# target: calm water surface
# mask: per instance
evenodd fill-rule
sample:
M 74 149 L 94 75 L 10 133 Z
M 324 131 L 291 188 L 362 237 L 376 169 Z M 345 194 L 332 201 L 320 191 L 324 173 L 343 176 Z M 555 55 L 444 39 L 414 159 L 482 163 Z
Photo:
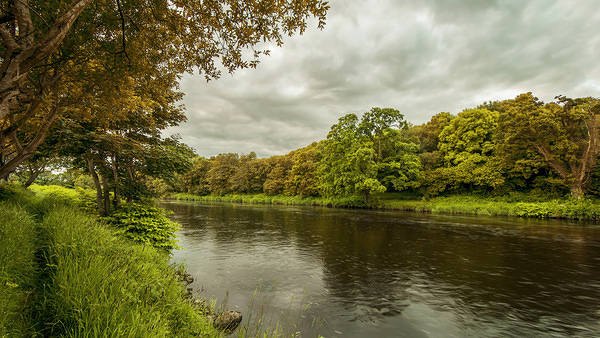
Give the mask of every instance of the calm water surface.
M 179 233 L 180 245 L 186 249 L 175 252 L 174 260 L 185 263 L 196 279 L 193 285 L 205 297 L 214 297 L 227 302 L 227 307 L 241 311 L 247 320 L 251 313 L 262 312 L 267 319 L 279 321 L 290 332 L 300 331 L 304 337 L 353 337 L 576 336 L 600 336 L 600 227 L 563 222 L 496 218 L 437 216 L 407 213 L 300 207 L 281 207 L 165 202 L 163 206 L 174 211 L 173 219 L 184 226 Z

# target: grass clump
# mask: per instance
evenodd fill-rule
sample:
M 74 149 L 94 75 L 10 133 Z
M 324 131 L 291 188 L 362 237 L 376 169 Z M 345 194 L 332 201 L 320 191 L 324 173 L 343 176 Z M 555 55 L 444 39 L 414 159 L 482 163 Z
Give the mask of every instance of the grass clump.
M 32 336 L 35 331 L 32 315 L 32 307 L 34 300 L 34 292 L 37 272 L 36 255 L 36 232 L 34 219 L 21 207 L 5 201 L 0 203 L 0 262 L 0 337 Z
M 94 218 L 65 207 L 52 210 L 41 223 L 48 240 L 44 250 L 46 282 L 41 309 L 46 316 L 44 331 L 46 335 L 89 336 L 110 336 L 151 337 L 213 335 L 219 335 L 184 297 L 183 287 L 176 279 L 173 269 L 168 264 L 168 256 L 151 247 L 133 243 L 118 237 L 108 228 L 98 223 Z

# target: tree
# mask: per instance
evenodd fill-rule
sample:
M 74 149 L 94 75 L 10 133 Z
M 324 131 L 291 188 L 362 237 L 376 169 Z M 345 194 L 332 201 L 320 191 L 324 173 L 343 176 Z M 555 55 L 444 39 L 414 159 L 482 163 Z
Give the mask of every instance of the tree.
M 210 158 L 211 165 L 206 178 L 211 194 L 224 195 L 233 192 L 230 182 L 231 177 L 234 175 L 239 164 L 239 155 L 232 153 L 225 153 Z
M 281 194 L 284 192 L 285 186 L 289 176 L 290 170 L 292 169 L 293 163 L 292 157 L 288 154 L 289 155 L 278 156 L 274 156 L 268 159 L 268 165 L 269 169 L 267 174 L 266 179 L 263 185 L 263 192 L 268 195 L 272 195 Z
M 206 195 L 210 194 L 210 188 L 207 177 L 209 171 L 211 167 L 211 162 L 207 159 L 201 156 L 194 158 L 192 166 L 188 171 L 181 175 L 181 179 L 184 190 L 189 193 L 200 195 Z
M 314 196 L 318 194 L 318 180 L 317 173 L 322 154 L 321 153 L 320 144 L 315 142 L 309 146 L 295 150 L 291 153 L 293 165 L 290 170 L 285 186 L 285 193 L 288 195 Z
M 419 139 L 420 147 L 420 160 L 424 170 L 432 170 L 442 166 L 443 162 L 443 158 L 438 149 L 439 137 L 442 130 L 447 126 L 454 117 L 452 114 L 444 112 L 434 115 L 427 123 L 413 127 L 413 131 Z
M 318 172 L 321 195 L 342 195 L 361 194 L 368 204 L 371 194 L 385 191 L 389 189 L 403 190 L 418 181 L 418 174 L 420 170 L 420 164 L 417 153 L 418 145 L 405 137 L 408 127 L 401 114 L 397 110 L 389 108 L 374 108 L 369 112 L 365 113 L 360 121 L 355 114 L 348 114 L 339 119 L 338 123 L 332 126 L 327 138 L 323 143 L 322 158 Z
M 434 152 L 438 150 L 439 135 L 446 126 L 448 126 L 454 117 L 453 115 L 447 112 L 443 112 L 435 115 L 426 123 L 422 125 L 415 127 L 415 132 L 419 138 L 421 151 L 425 153 L 428 152 Z
M 317 17 L 320 29 L 324 26 L 325 15 L 329 7 L 325 0 L 306 1 L 288 0 L 275 2 L 233 1 L 216 0 L 212 1 L 128 0 L 103 1 L 96 0 L 11 0 L 0 3 L 0 134 L 0 144 L 3 156 L 0 165 L 0 178 L 5 178 L 23 161 L 30 158 L 50 131 L 55 120 L 80 102 L 80 95 L 93 95 L 102 88 L 82 85 L 90 78 L 79 74 L 97 69 L 106 77 L 121 75 L 129 70 L 142 71 L 149 68 L 179 74 L 197 69 L 208 79 L 219 77 L 222 69 L 232 72 L 237 69 L 256 66 L 261 55 L 268 54 L 268 50 L 257 50 L 253 47 L 262 42 L 271 42 L 281 46 L 284 36 L 304 32 L 310 18 Z M 26 141 L 17 137 L 25 127 L 32 131 Z M 94 64 L 91 59 L 101 60 Z
M 398 110 L 391 108 L 380 108 L 374 107 L 368 112 L 364 113 L 358 126 L 358 132 L 371 140 L 375 146 L 376 150 L 377 160 L 381 160 L 383 155 L 382 152 L 382 144 L 385 132 L 390 129 L 402 129 L 406 128 L 408 124 L 404 119 L 404 117 Z
M 443 191 L 467 187 L 471 189 L 475 187 L 486 188 L 495 188 L 501 185 L 504 181 L 501 164 L 495 154 L 496 145 L 494 136 L 496 132 L 498 123 L 498 112 L 494 112 L 484 109 L 468 109 L 458 114 L 442 131 L 439 135 L 438 149 L 443 159 L 444 166 L 427 172 L 425 176 L 425 184 L 429 194 L 435 194 Z
M 600 109 L 600 100 L 591 97 L 572 99 L 562 96 L 558 96 L 556 102 L 544 104 L 530 93 L 520 95 L 512 101 L 506 103 L 508 106 L 505 112 L 500 115 L 499 126 L 500 133 L 499 140 L 504 154 L 534 151 L 558 176 L 564 185 L 569 187 L 572 197 L 582 198 L 587 191 L 592 172 L 596 166 L 600 148 L 600 123 L 599 119 Z

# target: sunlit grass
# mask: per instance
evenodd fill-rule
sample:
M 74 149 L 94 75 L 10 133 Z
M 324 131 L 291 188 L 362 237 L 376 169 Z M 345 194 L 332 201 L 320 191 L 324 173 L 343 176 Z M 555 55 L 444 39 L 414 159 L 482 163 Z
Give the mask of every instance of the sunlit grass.
M 547 198 L 524 194 L 514 194 L 502 196 L 457 195 L 436 197 L 429 199 L 423 199 L 413 195 L 397 194 L 385 194 L 374 197 L 372 202 L 368 206 L 360 196 L 323 198 L 317 197 L 282 196 L 268 196 L 261 194 L 250 195 L 200 196 L 181 193 L 171 195 L 174 199 L 191 201 L 214 202 L 228 202 L 254 204 L 325 206 L 329 207 L 386 209 L 430 213 L 472 215 L 503 216 L 511 216 L 537 218 L 557 218 L 596 221 L 600 221 L 600 201 L 592 199 L 586 199 L 578 200 L 567 197 L 561 198 Z

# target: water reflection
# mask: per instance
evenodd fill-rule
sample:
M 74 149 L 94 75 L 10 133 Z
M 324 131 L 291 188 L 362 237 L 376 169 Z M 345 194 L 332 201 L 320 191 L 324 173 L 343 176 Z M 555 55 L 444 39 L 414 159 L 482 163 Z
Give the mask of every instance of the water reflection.
M 175 260 L 185 262 L 209 295 L 221 298 L 229 291 L 229 303 L 237 305 L 244 311 L 256 287 L 261 285 L 268 305 L 265 311 L 273 316 L 301 307 L 299 300 L 313 304 L 308 314 L 298 315 L 300 328 L 308 337 L 316 335 L 357 337 L 410 336 L 458 336 L 593 335 L 600 331 L 600 227 L 515 219 L 436 216 L 394 212 L 343 210 L 320 208 L 251 206 L 219 204 L 206 205 L 176 202 L 163 205 L 175 212 L 174 219 L 184 226 L 179 236 L 185 250 L 175 253 Z M 327 324 L 318 328 L 312 328 L 310 315 L 326 319 Z

